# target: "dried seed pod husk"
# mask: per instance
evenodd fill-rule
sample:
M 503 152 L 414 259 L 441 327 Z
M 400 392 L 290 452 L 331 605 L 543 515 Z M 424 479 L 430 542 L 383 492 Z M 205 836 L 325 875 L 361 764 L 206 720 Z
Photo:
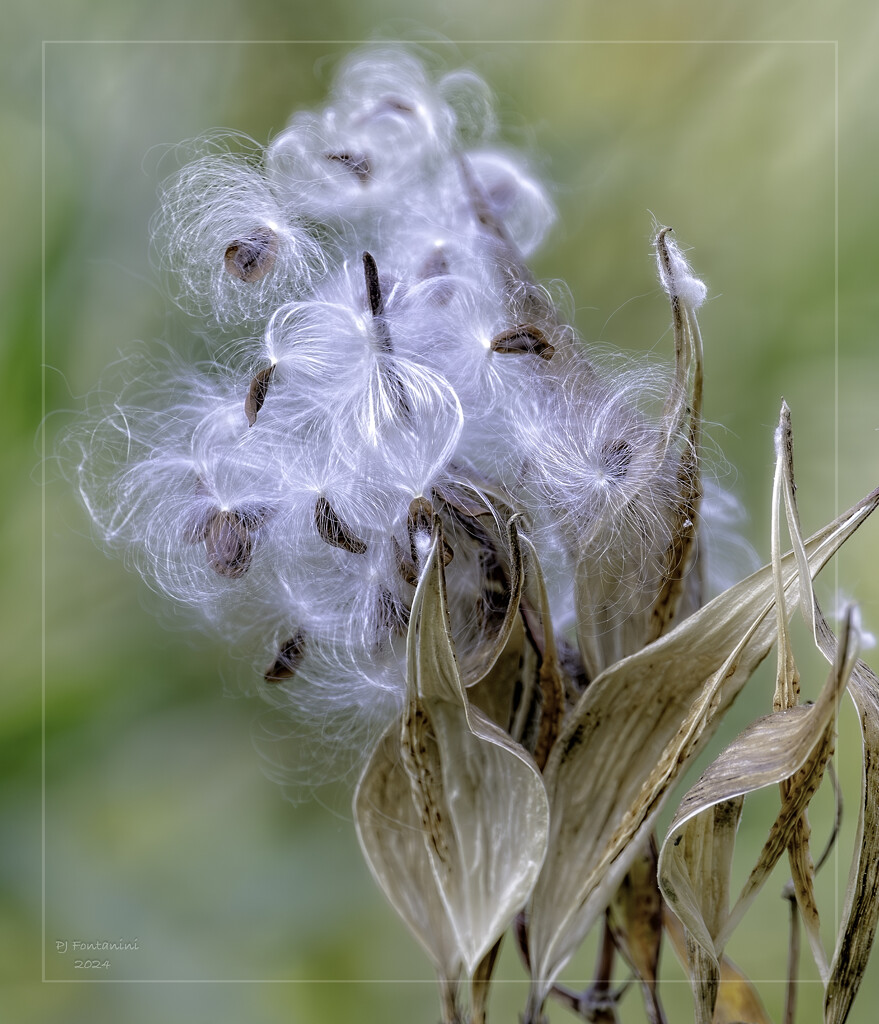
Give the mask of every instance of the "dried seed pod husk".
M 376 880 L 433 960 L 442 983 L 473 973 L 527 898 L 542 859 L 548 825 L 548 808 L 539 774 L 528 753 L 469 703 L 458 667 L 450 632 L 442 558 L 441 527 L 435 520 L 433 542 L 414 598 L 407 644 L 409 707 L 381 741 L 362 777 L 355 798 L 355 818 L 361 845 Z
M 719 988 L 712 1024 L 774 1024 L 769 1015 L 756 989 L 743 972 L 725 954 L 720 961 Z M 666 908 L 663 915 L 663 923 L 675 954 L 682 965 L 687 966 L 687 941 L 684 928 L 676 916 Z
M 830 962 L 824 997 L 824 1024 L 841 1024 L 848 1019 L 853 1002 L 863 978 L 879 922 L 879 901 L 875 898 L 879 887 L 879 678 L 862 660 L 855 660 L 847 687 L 859 716 L 862 742 L 861 797 L 854 857 L 850 869 L 835 949 Z M 793 445 L 789 410 L 784 404 L 778 437 L 784 481 L 783 498 L 789 531 L 801 573 L 808 562 L 807 542 L 802 541 L 793 470 Z M 801 609 L 812 630 L 816 645 L 828 662 L 838 664 L 841 643 L 828 626 L 813 591 L 800 592 Z
M 534 980 L 528 1008 L 532 1018 L 538 1018 L 551 984 L 607 903 L 638 851 L 634 840 L 649 832 L 676 778 L 712 735 L 720 717 L 775 642 L 773 567 L 767 565 L 708 604 L 642 650 L 609 667 L 592 681 L 566 720 L 543 773 L 552 808 L 550 842 L 546 862 L 532 898 L 529 920 L 529 942 Z M 875 491 L 803 544 L 810 572 L 814 576 L 879 503 L 879 491 Z M 793 553 L 781 559 L 785 591 L 796 594 L 798 569 Z M 598 824 L 587 833 L 581 826 L 584 807 Z
M 411 565 L 418 568 L 424 561 L 424 556 L 430 545 L 434 526 L 435 512 L 432 504 L 429 499 L 423 496 L 417 496 L 410 504 L 407 517 L 407 530 L 409 538 Z M 444 567 L 448 566 L 454 556 L 453 550 L 443 535 L 443 548 L 442 555 Z
M 433 527 L 434 510 L 430 501 L 425 496 L 418 496 L 412 500 L 409 506 L 407 518 L 407 529 L 409 540 L 411 562 L 416 567 L 423 559 L 418 547 L 421 547 L 426 551 L 430 544 Z

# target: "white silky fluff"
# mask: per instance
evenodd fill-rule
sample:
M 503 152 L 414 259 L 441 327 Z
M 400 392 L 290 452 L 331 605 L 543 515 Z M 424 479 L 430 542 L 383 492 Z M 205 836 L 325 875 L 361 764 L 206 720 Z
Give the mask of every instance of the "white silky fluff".
M 316 239 L 302 220 L 301 211 L 273 188 L 258 166 L 243 156 L 225 152 L 205 143 L 205 152 L 163 183 L 160 193 L 161 206 L 153 224 L 154 245 L 160 267 L 167 272 L 172 296 L 181 308 L 225 325 L 266 317 L 284 299 L 303 289 L 323 273 L 323 255 Z M 224 257 L 228 246 L 256 231 L 268 232 L 277 241 L 272 268 L 257 282 L 243 282 L 226 272 Z
M 408 51 L 382 47 L 360 52 L 343 64 L 324 109 L 297 114 L 263 153 L 234 154 L 212 139 L 161 188 L 154 243 L 178 303 L 227 331 L 218 348 L 226 362 L 193 365 L 173 354 L 134 357 L 68 440 L 80 492 L 106 545 L 123 551 L 154 588 L 197 611 L 215 631 L 252 654 L 260 674 L 295 656 L 288 679 L 263 687 L 268 700 L 295 715 L 297 736 L 319 725 L 321 766 L 299 765 L 311 781 L 324 781 L 335 759 L 357 757 L 400 707 L 405 693 L 405 632 L 424 538 L 413 537 L 411 513 L 428 501 L 442 514 L 453 558 L 447 569 L 453 628 L 463 665 L 484 643 L 493 610 L 486 611 L 485 573 L 509 569 L 503 528 L 488 532 L 451 508 L 462 485 L 476 501 L 517 511 L 541 553 L 559 627 L 571 622 L 573 567 L 584 558 L 602 574 L 635 560 L 648 576 L 654 554 L 667 546 L 677 469 L 665 449 L 681 444 L 655 410 L 668 393 L 670 374 L 589 351 L 559 319 L 548 293 L 535 285 L 521 260 L 539 246 L 556 216 L 547 193 L 519 155 L 491 144 L 495 123 L 490 94 L 483 81 L 467 69 L 436 77 Z M 229 248 L 262 232 L 272 256 L 250 280 L 229 271 Z M 695 309 L 705 292 L 675 247 L 671 274 L 661 268 L 663 284 Z M 243 323 L 250 337 L 230 345 L 228 328 Z M 540 356 L 544 344 L 556 348 L 551 360 Z

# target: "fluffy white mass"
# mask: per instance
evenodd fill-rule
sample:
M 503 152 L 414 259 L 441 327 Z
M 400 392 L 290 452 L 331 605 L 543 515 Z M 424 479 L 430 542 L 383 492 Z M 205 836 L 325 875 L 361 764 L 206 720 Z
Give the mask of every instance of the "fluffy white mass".
M 253 651 L 270 699 L 320 723 L 322 737 L 356 744 L 355 720 L 371 735 L 398 711 L 405 689 L 405 638 L 410 608 L 433 515 L 443 520 L 453 633 L 462 662 L 491 636 L 503 615 L 511 568 L 506 524 L 514 513 L 544 562 L 560 635 L 569 619 L 576 566 L 613 578 L 623 612 L 638 603 L 637 588 L 653 580 L 676 527 L 673 513 L 684 435 L 664 420 L 658 402 L 675 386 L 670 375 L 598 358 L 560 318 L 547 292 L 534 281 L 523 260 L 540 245 L 555 217 L 552 202 L 519 155 L 493 143 L 495 119 L 487 86 L 469 70 L 434 77 L 413 54 L 381 47 L 343 63 L 326 108 L 297 114 L 264 152 L 234 155 L 212 142 L 162 186 L 155 248 L 180 306 L 216 326 L 245 325 L 247 338 L 231 346 L 223 339 L 224 363 L 185 365 L 175 356 L 130 361 L 110 403 L 73 437 L 81 493 L 106 543 L 122 549 L 154 587 L 195 609 L 221 634 Z M 671 262 L 659 269 L 665 289 L 695 309 L 706 293 L 677 249 L 670 246 Z

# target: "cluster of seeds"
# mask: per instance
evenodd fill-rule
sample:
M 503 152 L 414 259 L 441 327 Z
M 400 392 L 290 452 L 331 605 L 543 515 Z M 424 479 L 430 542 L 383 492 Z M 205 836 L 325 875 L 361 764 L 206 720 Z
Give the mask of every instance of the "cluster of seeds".
M 343 64 L 324 110 L 299 114 L 258 158 L 226 152 L 211 144 L 163 186 L 154 244 L 180 306 L 206 320 L 221 339 L 209 364 L 184 366 L 175 356 L 135 363 L 130 385 L 93 430 L 80 461 L 81 490 L 107 540 L 128 550 L 152 585 L 197 609 L 230 640 L 251 645 L 269 691 L 304 717 L 383 725 L 398 711 L 405 691 L 405 641 L 409 610 L 436 516 L 442 521 L 453 633 L 459 660 L 476 659 L 504 616 L 510 588 L 509 522 L 513 516 L 535 545 L 547 576 L 560 645 L 571 621 L 575 572 L 592 573 L 605 595 L 605 625 L 644 607 L 679 523 L 681 449 L 689 443 L 675 417 L 664 414 L 679 383 L 661 372 L 598 358 L 561 319 L 547 290 L 537 284 L 524 264 L 554 220 L 553 204 L 519 157 L 491 142 L 496 128 L 485 83 L 466 70 L 436 78 L 411 54 L 377 49 Z M 573 665 L 573 676 L 588 677 L 588 666 Z M 230 331 L 246 337 L 230 346 Z

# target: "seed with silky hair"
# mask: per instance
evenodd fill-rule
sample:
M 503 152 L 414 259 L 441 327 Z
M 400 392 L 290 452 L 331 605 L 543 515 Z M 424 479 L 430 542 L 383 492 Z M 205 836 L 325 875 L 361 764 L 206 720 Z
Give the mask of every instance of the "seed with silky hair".
M 251 381 L 244 407 L 249 426 L 254 426 L 257 416 L 264 403 L 270 382 L 274 373 L 275 365 L 273 364 L 258 372 Z
M 224 264 L 226 271 L 232 276 L 247 283 L 253 283 L 262 279 L 268 274 L 274 265 L 278 249 L 278 237 L 272 229 L 262 226 L 256 228 L 248 234 L 232 242 L 225 251 Z
M 351 530 L 340 518 L 325 497 L 321 496 L 316 502 L 314 516 L 315 524 L 320 537 L 328 544 L 358 554 L 366 553 L 367 549 L 366 543 L 357 537 Z
M 297 672 L 305 654 L 305 636 L 301 631 L 297 631 L 295 635 L 282 644 L 272 665 L 264 674 L 264 678 L 267 683 L 279 683 L 294 676 Z

